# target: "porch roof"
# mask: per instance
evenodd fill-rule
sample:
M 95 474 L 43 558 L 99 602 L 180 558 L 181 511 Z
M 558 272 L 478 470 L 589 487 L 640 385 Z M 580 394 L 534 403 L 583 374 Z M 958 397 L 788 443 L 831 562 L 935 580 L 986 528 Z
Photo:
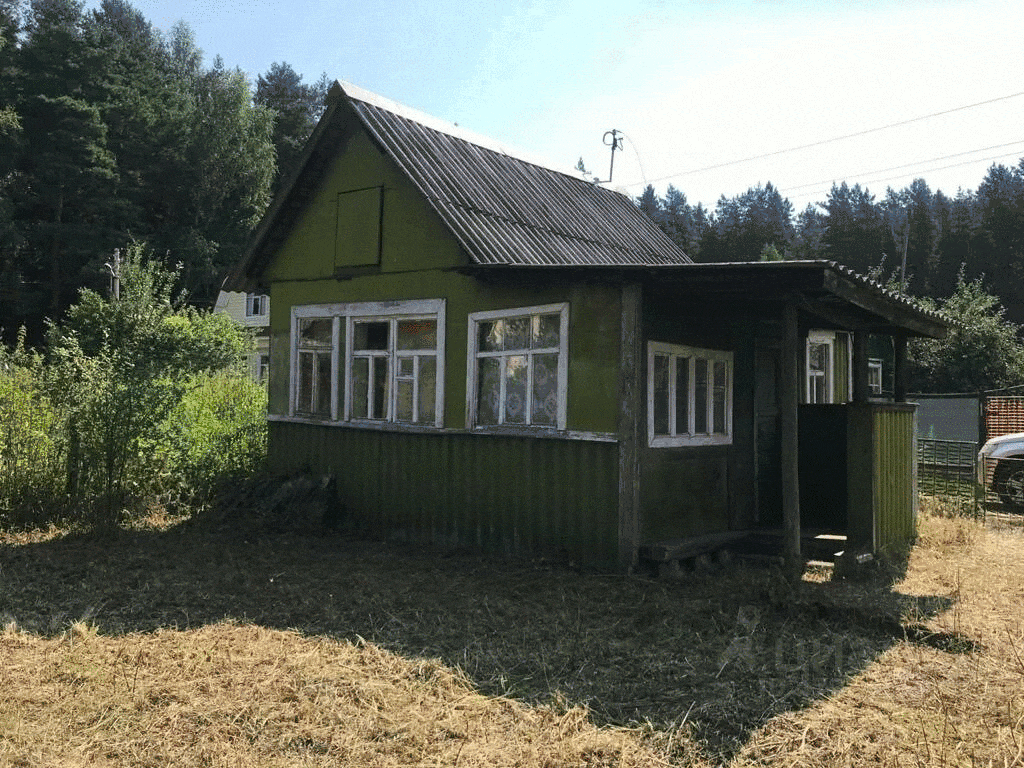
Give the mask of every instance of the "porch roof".
M 794 301 L 801 312 L 812 317 L 818 327 L 883 334 L 944 338 L 950 323 L 939 313 L 924 309 L 908 299 L 836 262 L 821 260 L 801 261 L 698 263 L 643 267 L 607 268 L 596 266 L 574 268 L 556 267 L 474 267 L 468 271 L 481 278 L 517 275 L 542 282 L 552 279 L 609 279 L 617 281 L 639 281 L 648 289 L 667 293 L 691 303 L 721 305 L 726 302 L 772 304 Z

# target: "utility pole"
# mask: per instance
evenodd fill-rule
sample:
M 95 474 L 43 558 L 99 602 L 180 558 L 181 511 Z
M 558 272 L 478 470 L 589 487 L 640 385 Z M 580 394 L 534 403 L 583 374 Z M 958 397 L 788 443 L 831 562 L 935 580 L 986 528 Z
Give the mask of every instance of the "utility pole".
M 120 268 L 121 264 L 119 248 L 115 248 L 113 252 L 113 261 L 105 264 L 111 275 L 110 294 L 113 301 L 119 301 L 120 293 Z

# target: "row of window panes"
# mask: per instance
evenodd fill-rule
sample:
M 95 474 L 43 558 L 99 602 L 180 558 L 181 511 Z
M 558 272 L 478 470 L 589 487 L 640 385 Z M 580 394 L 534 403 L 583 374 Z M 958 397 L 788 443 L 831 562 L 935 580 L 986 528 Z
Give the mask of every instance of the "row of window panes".
M 557 426 L 558 408 L 558 352 L 523 355 L 503 355 L 478 358 L 477 374 L 478 390 L 477 423 L 481 425 L 499 425 L 504 424 L 550 426 Z
M 728 414 L 729 371 L 726 361 L 695 356 L 667 353 L 655 353 L 653 363 L 653 433 L 658 436 L 729 435 Z
M 339 412 L 343 412 L 347 371 L 350 383 L 348 418 L 432 425 L 436 418 L 438 374 L 436 317 L 391 317 L 387 319 L 350 317 L 352 350 L 345 354 L 345 318 L 339 318 L 338 373 Z M 562 318 L 559 312 L 476 320 L 476 425 L 558 426 Z M 727 357 L 681 348 L 679 352 L 655 352 L 653 358 L 651 402 L 654 436 L 694 436 L 729 437 L 730 366 Z M 296 413 L 328 418 L 332 415 L 332 352 L 335 318 L 300 318 Z
M 480 353 L 535 350 L 546 349 L 557 351 L 559 346 L 561 321 L 559 312 L 484 320 L 478 322 L 478 349 Z
M 382 320 L 352 318 L 352 354 L 346 357 L 344 333 L 339 333 L 338 378 L 339 410 L 343 405 L 347 372 L 351 382 L 350 419 L 382 420 L 429 425 L 436 421 L 437 337 L 437 321 L 433 318 L 396 318 Z M 301 318 L 298 327 L 298 377 L 295 410 L 299 414 L 330 418 L 332 413 L 332 357 L 334 318 Z

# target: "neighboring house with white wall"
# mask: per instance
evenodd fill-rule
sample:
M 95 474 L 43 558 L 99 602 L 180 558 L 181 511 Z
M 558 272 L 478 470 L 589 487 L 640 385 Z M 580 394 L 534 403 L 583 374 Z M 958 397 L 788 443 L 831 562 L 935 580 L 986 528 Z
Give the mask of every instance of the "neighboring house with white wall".
M 253 378 L 258 381 L 265 381 L 269 363 L 269 296 L 264 294 L 228 291 L 222 290 L 219 294 L 213 311 L 225 313 L 239 324 L 255 330 L 255 347 L 248 357 L 249 370 Z

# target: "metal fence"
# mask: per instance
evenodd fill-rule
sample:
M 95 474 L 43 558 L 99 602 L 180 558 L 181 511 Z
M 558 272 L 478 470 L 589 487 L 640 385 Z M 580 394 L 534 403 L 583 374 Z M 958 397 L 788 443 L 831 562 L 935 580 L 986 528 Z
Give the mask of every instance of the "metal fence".
M 981 484 L 979 496 L 985 510 L 1019 515 L 1024 514 L 1024 458 L 986 458 L 978 473 Z
M 980 510 L 976 479 L 977 444 L 971 441 L 942 440 L 918 438 L 918 490 L 922 493 L 943 497 L 959 514 L 978 514 Z
M 1024 514 L 1024 458 L 987 459 L 979 467 L 976 444 L 968 441 L 953 441 L 918 438 L 918 489 L 920 493 L 943 497 L 944 503 L 960 514 L 982 515 L 990 513 Z

